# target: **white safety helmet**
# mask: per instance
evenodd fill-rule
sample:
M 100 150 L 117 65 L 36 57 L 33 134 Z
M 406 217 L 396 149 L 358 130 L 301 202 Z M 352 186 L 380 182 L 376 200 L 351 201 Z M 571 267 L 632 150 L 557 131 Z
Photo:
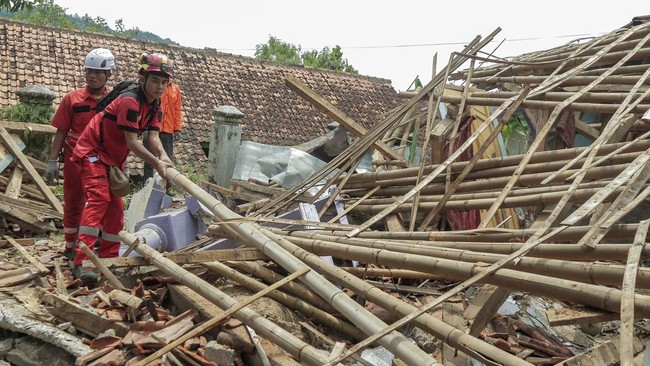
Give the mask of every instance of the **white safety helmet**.
M 86 55 L 84 65 L 86 69 L 104 70 L 109 71 L 115 69 L 115 58 L 113 54 L 107 49 L 102 48 L 98 48 L 92 50 Z

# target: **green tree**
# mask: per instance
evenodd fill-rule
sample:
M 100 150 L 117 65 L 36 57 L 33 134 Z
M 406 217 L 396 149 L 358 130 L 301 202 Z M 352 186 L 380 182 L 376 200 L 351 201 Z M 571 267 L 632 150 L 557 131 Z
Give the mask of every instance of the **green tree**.
M 12 17 L 19 20 L 36 24 L 68 28 L 74 28 L 75 25 L 68 15 L 65 13 L 65 9 L 53 3 L 53 0 L 43 0 L 40 4 L 36 5 L 31 8 L 21 10 L 14 13 Z
M 300 44 L 297 46 L 293 44 L 285 42 L 273 36 L 269 36 L 268 42 L 264 44 L 260 44 L 256 45 L 255 58 L 259 60 L 268 60 L 291 65 L 301 65 L 345 72 L 358 74 L 358 71 L 348 63 L 347 59 L 343 58 L 341 47 L 337 45 L 333 48 L 325 47 L 320 51 L 315 50 L 302 52 Z
M 339 45 L 337 45 L 332 49 L 330 51 L 329 47 L 324 47 L 320 52 L 315 50 L 303 53 L 302 55 L 303 65 L 308 66 L 322 68 L 351 73 L 358 74 L 358 71 L 348 63 L 347 59 L 343 59 L 343 54 Z
M 19 10 L 30 9 L 37 4 L 41 4 L 43 0 L 0 0 L 0 10 L 7 10 L 13 13 L 19 11 Z
M 137 27 L 129 29 L 125 27 L 122 19 L 115 20 L 115 31 L 110 27 L 105 18 L 99 16 L 94 18 L 87 14 L 80 17 L 77 15 L 72 16 L 65 13 L 67 9 L 53 3 L 53 0 L 39 0 L 31 4 L 25 5 L 10 15 L 13 18 L 27 22 L 43 25 L 74 29 L 82 29 L 97 32 L 129 37 L 133 38 L 142 32 Z M 0 0 L 1 1 L 14 1 L 12 0 Z M 174 43 L 170 41 L 166 43 Z
M 255 58 L 259 60 L 267 60 L 292 65 L 302 65 L 301 52 L 300 46 L 296 46 L 282 41 L 276 37 L 270 36 L 269 41 L 265 44 L 260 44 L 256 45 Z

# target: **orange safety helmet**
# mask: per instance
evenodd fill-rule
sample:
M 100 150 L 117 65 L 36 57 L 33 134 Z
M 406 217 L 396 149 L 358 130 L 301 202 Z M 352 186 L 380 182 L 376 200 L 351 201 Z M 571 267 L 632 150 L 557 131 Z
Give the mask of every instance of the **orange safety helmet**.
M 174 74 L 173 67 L 173 61 L 166 55 L 159 53 L 155 53 L 149 54 L 145 52 L 140 57 L 139 74 L 150 73 L 159 73 L 167 77 L 172 78 Z

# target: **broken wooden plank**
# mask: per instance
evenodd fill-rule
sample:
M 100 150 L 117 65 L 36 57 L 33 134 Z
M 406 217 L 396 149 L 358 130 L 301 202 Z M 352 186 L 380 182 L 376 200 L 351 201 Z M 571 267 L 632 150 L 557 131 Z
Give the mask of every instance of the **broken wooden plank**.
M 177 252 L 165 253 L 164 256 L 169 259 L 180 265 L 185 264 L 200 263 L 217 261 L 221 262 L 226 261 L 236 261 L 265 260 L 269 258 L 258 250 L 253 248 L 238 248 L 236 249 L 224 249 L 201 251 L 186 253 Z M 144 266 L 149 265 L 148 261 L 144 258 L 140 257 L 118 257 L 114 258 L 100 258 L 99 261 L 109 268 L 136 266 Z M 84 267 L 90 267 L 94 266 L 88 261 L 84 262 Z
M 206 188 L 212 191 L 223 195 L 231 199 L 238 199 L 250 202 L 252 201 L 256 201 L 263 197 L 256 195 L 249 194 L 236 191 L 225 188 L 209 182 L 201 181 L 199 185 L 203 188 Z
M 37 269 L 38 273 L 42 275 L 50 272 L 50 270 L 46 267 L 26 250 L 17 242 L 10 237 L 5 237 L 0 234 L 0 238 L 7 240 L 15 249 Z
M 620 363 L 618 340 L 612 340 L 590 349 L 583 353 L 575 356 L 560 363 L 556 364 L 556 366 L 592 366 L 596 365 L 601 366 L 610 366 L 619 365 Z M 639 338 L 635 338 L 631 346 L 635 354 L 640 352 L 645 348 L 645 344 Z
M 486 284 L 481 287 L 480 292 L 479 292 L 464 313 L 465 318 L 471 323 L 469 334 L 473 336 L 478 337 L 495 315 L 503 303 L 509 296 L 511 291 L 507 288 Z
M 345 114 L 345 113 L 323 98 L 293 76 L 287 75 L 285 84 L 295 92 L 330 117 L 343 125 L 349 131 L 357 137 L 362 137 L 368 132 L 363 126 Z M 403 160 L 402 156 L 381 141 L 377 140 L 374 146 L 385 156 L 393 160 Z
M 43 290 L 41 296 L 41 302 L 45 303 L 48 311 L 54 315 L 66 321 L 73 323 L 77 329 L 89 335 L 95 337 L 109 329 L 113 329 L 119 337 L 124 337 L 128 332 L 128 328 L 121 324 L 113 322 L 97 314 L 92 311 L 70 301 L 60 295 L 48 293 Z
M 20 150 L 11 137 L 7 130 L 0 126 L 0 140 L 11 152 L 17 160 L 27 172 L 30 177 L 36 184 L 41 192 L 47 200 L 58 212 L 63 213 L 63 206 L 59 200 L 52 192 L 40 176 L 26 157 Z
M 22 183 L 23 171 L 20 166 L 16 166 L 12 171 L 5 191 L 5 196 L 16 199 L 20 196 L 20 190 Z
M 57 130 L 56 128 L 48 124 L 31 123 L 25 122 L 20 122 L 4 120 L 0 120 L 0 126 L 7 130 L 10 133 L 17 133 L 21 134 L 25 131 L 29 131 L 30 134 L 55 134 Z
M 597 309 L 585 307 L 579 307 L 577 308 L 571 308 L 551 309 L 546 311 L 546 315 L 551 326 L 557 326 L 581 324 L 597 323 L 619 319 L 620 315 L 616 313 L 604 311 Z
M 640 222 L 634 241 L 634 245 L 630 248 L 625 271 L 623 279 L 621 301 L 621 317 L 620 342 L 619 346 L 620 350 L 621 365 L 631 365 L 634 358 L 633 342 L 634 334 L 634 304 L 636 280 L 641 253 L 645 245 L 647 235 L 650 224 L 650 220 L 645 220 Z

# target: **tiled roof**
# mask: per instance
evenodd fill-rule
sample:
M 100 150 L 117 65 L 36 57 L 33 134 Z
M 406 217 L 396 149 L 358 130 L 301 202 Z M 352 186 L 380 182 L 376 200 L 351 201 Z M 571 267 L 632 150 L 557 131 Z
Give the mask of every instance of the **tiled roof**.
M 292 74 L 358 122 L 369 128 L 380 120 L 381 114 L 398 105 L 397 95 L 389 80 L 310 68 L 289 66 L 268 62 L 261 62 L 251 58 L 177 46 L 168 46 L 151 42 L 67 29 L 46 27 L 0 18 L 0 107 L 18 103 L 17 90 L 25 85 L 34 83 L 43 84 L 59 95 L 56 104 L 67 91 L 84 86 L 84 76 L 82 70 L 84 56 L 90 49 L 100 47 L 108 48 L 116 55 L 117 69 L 111 83 L 135 77 L 137 70 L 136 59 L 141 52 L 164 52 L 174 60 L 176 67 L 175 78 L 183 90 L 183 115 L 185 126 L 182 139 L 175 149 L 180 169 L 192 164 L 195 171 L 202 171 L 207 160 L 199 144 L 209 142 L 214 109 L 221 105 L 233 105 L 244 113 L 242 124 L 244 140 L 277 145 L 295 145 L 309 140 L 326 132 L 330 119 L 294 93 L 284 83 L 285 75 Z

